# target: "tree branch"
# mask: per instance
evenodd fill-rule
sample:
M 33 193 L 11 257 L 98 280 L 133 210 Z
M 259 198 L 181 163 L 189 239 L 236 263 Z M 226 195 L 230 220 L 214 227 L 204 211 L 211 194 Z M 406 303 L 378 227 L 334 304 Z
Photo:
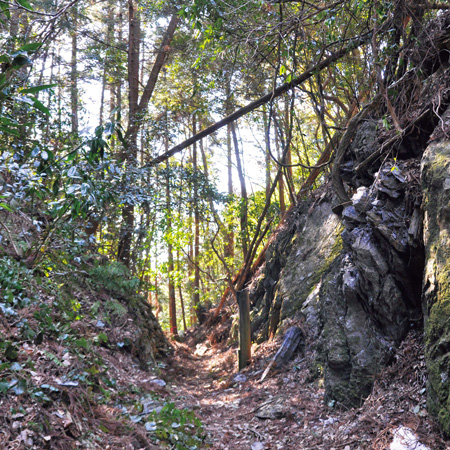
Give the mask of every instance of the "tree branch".
M 371 31 L 351 40 L 348 45 L 333 53 L 320 62 L 313 65 L 299 76 L 291 81 L 283 84 L 269 93 L 241 108 L 230 115 L 210 126 L 157 157 L 148 163 L 147 166 L 154 166 L 162 162 L 198 141 L 220 129 L 228 124 L 253 111 L 272 100 L 284 94 L 295 87 L 300 85 L 310 78 L 316 73 L 342 58 L 351 51 L 370 41 L 373 31 Z

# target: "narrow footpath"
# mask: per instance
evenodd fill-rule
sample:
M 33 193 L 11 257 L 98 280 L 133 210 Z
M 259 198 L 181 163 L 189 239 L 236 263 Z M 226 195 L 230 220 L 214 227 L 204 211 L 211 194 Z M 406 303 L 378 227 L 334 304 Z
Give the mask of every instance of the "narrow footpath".
M 312 355 L 298 355 L 281 371 L 274 371 L 261 383 L 261 375 L 280 344 L 277 340 L 264 344 L 256 350 L 252 366 L 241 373 L 237 373 L 236 348 L 227 346 L 212 346 L 207 343 L 174 343 L 176 353 L 168 362 L 165 374 L 177 406 L 193 409 L 204 424 L 208 448 L 226 450 L 240 449 L 245 450 L 283 449 L 310 450 L 355 450 L 360 449 L 389 450 L 406 450 L 410 448 L 434 450 L 448 449 L 426 410 L 426 378 L 420 332 L 411 332 L 399 351 L 393 363 L 375 383 L 373 392 L 361 408 L 345 410 L 332 402 L 327 405 L 323 400 L 322 376 L 320 371 L 313 375 L 304 362 Z

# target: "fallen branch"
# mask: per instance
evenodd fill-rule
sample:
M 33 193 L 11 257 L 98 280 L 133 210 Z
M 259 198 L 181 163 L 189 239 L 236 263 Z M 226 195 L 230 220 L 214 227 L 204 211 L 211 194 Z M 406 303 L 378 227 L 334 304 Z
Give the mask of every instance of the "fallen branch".
M 287 330 L 283 342 L 281 346 L 263 373 L 260 382 L 262 383 L 273 366 L 279 368 L 288 362 L 292 357 L 294 353 L 297 349 L 303 337 L 303 331 L 298 327 L 292 327 Z

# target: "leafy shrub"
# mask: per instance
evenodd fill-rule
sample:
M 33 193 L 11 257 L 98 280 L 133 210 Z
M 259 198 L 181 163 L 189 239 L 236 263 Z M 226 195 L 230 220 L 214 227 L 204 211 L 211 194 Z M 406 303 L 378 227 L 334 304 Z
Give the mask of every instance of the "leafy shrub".
M 187 409 L 180 409 L 176 408 L 174 403 L 166 403 L 160 411 L 153 411 L 148 417 L 148 421 L 145 425 L 148 432 L 154 435 L 163 441 L 170 442 L 176 450 L 195 450 L 200 448 L 204 439 L 202 423 L 193 412 Z
M 13 259 L 8 257 L 0 258 L 0 311 L 6 315 L 16 315 L 16 309 L 27 306 L 31 303 L 31 299 L 27 295 L 27 288 L 29 287 L 32 276 L 32 271 Z

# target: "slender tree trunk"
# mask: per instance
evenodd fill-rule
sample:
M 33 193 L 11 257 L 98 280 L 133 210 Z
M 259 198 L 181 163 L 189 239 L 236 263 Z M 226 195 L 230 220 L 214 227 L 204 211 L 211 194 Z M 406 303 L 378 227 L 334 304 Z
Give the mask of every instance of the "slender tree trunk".
M 231 127 L 231 123 L 227 127 L 227 164 L 228 186 L 228 194 L 231 200 L 233 193 L 233 179 L 232 152 L 232 146 Z M 224 251 L 225 257 L 230 258 L 234 258 L 234 236 L 233 225 L 232 220 L 226 222 L 226 239 Z
M 244 174 L 240 156 L 240 153 L 236 130 L 233 122 L 231 125 L 231 132 L 233 140 L 235 150 L 235 154 L 239 179 L 241 188 L 241 197 L 240 220 L 240 224 L 242 239 L 242 243 L 243 257 L 244 261 L 247 257 L 248 249 L 248 199 L 246 186 Z
M 282 219 L 284 215 L 286 210 L 284 191 L 284 178 L 282 175 L 279 177 L 278 188 L 280 207 L 280 216 Z M 276 129 L 276 125 L 274 125 L 275 133 L 275 142 L 277 154 L 277 158 L 280 159 L 280 146 L 279 137 Z
M 266 199 L 269 195 L 271 184 L 271 168 L 270 145 L 270 130 L 268 122 L 267 111 L 266 107 L 264 105 L 263 112 L 264 133 L 265 137 L 265 183 Z
M 193 302 L 193 306 L 198 320 L 198 308 L 200 301 L 200 272 L 199 268 L 200 238 L 200 224 L 198 188 L 198 183 L 197 178 L 198 174 L 197 151 L 197 144 L 194 142 L 193 149 L 193 160 L 194 182 L 194 264 L 194 281 Z M 193 118 L 193 132 L 195 135 L 197 127 L 196 117 L 194 113 Z
M 232 156 L 233 152 L 232 147 L 232 137 L 231 124 L 227 124 L 227 164 L 228 186 L 228 194 L 231 200 L 233 193 L 233 167 L 232 163 L 233 159 Z M 226 241 L 224 250 L 224 254 L 226 258 L 234 258 L 234 229 L 233 224 L 231 219 L 226 225 Z M 228 82 L 226 88 L 226 116 L 231 112 L 231 91 L 230 82 Z
M 77 134 L 79 130 L 78 115 L 78 90 L 77 79 L 78 75 L 77 72 L 78 46 L 77 31 L 78 22 L 77 11 L 76 6 L 73 12 L 73 27 L 72 31 L 71 68 L 70 80 L 71 82 L 71 119 L 72 133 Z
M 102 78 L 101 93 L 99 118 L 99 122 L 100 126 L 103 125 L 104 105 L 105 100 L 106 82 L 106 74 L 107 68 L 106 70 L 106 65 L 104 65 L 103 70 Z
M 193 224 L 194 220 L 193 215 L 193 210 L 192 203 L 190 203 L 189 210 L 189 233 L 188 256 L 188 280 L 189 278 L 188 287 L 188 291 L 190 294 L 190 306 L 189 310 L 190 316 L 190 327 L 194 326 L 196 321 L 196 317 L 194 305 L 193 275 L 194 269 L 194 242 L 195 238 L 194 237 Z M 192 189 L 189 194 L 193 195 Z M 190 159 L 192 160 L 192 155 L 190 155 Z M 193 189 L 193 187 L 190 188 Z
M 123 150 L 122 159 L 127 161 L 128 165 L 136 165 L 137 161 L 137 149 L 138 135 L 142 122 L 142 116 L 147 108 L 155 87 L 160 72 L 165 62 L 167 55 L 170 50 L 170 44 L 176 29 L 178 22 L 178 16 L 175 14 L 172 16 L 158 52 L 151 72 L 143 91 L 140 101 L 139 100 L 139 48 L 141 31 L 140 28 L 140 21 L 137 8 L 133 0 L 128 0 L 129 22 L 128 78 L 129 90 L 128 101 L 129 99 L 129 109 L 128 126 L 125 139 L 127 143 L 127 148 Z M 133 204 L 129 203 L 123 207 L 123 225 L 120 237 L 118 259 L 130 268 L 131 256 L 131 248 L 134 226 L 134 208 Z
M 169 311 L 170 333 L 173 336 L 178 335 L 177 324 L 176 306 L 175 287 L 173 279 L 174 268 L 173 247 L 170 239 L 168 239 L 168 283 L 169 305 Z M 167 170 L 166 183 L 166 212 L 167 232 L 170 233 L 172 228 L 171 207 L 170 179 L 169 174 L 169 164 L 167 159 L 166 166 Z
M 290 116 L 290 99 L 288 95 L 285 98 L 284 124 L 285 128 L 285 138 L 284 142 L 287 147 L 286 152 L 286 163 L 289 167 L 285 167 L 285 176 L 288 189 L 290 197 L 290 203 L 295 205 L 295 191 L 293 179 L 292 157 L 291 140 L 292 132 Z
M 191 292 L 190 313 L 190 325 L 191 327 L 195 325 L 197 319 L 194 306 L 193 285 L 192 279 L 194 267 L 193 261 L 194 255 L 194 238 L 192 230 L 192 223 L 193 219 L 192 215 L 192 211 L 190 211 L 189 224 L 190 222 L 190 231 L 189 229 L 190 240 L 188 250 L 189 260 L 188 267 L 189 289 L 190 294 Z
M 187 330 L 186 318 L 185 314 L 184 299 L 182 293 L 182 288 L 180 284 L 178 287 L 180 300 L 182 314 L 183 328 L 185 333 Z
M 187 330 L 186 318 L 185 313 L 184 300 L 182 292 L 182 287 L 180 282 L 178 285 L 178 292 L 180 300 L 182 316 L 183 326 L 184 332 L 188 331 Z M 181 264 L 180 255 L 179 251 L 177 251 L 178 270 L 180 273 L 181 269 Z

